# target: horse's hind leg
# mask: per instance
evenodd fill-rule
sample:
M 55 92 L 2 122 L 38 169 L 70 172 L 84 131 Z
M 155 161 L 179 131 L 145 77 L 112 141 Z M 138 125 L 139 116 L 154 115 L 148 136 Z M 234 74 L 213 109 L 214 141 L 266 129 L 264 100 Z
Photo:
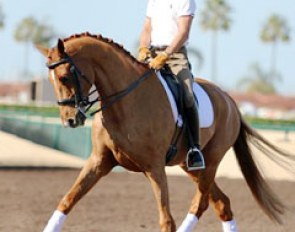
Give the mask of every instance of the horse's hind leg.
M 161 232 L 175 232 L 176 230 L 175 223 L 170 213 L 169 200 L 168 190 L 167 179 L 164 167 L 156 169 L 150 172 L 145 172 L 146 177 L 147 176 L 151 183 L 157 203 L 159 212 L 160 220 L 160 224 Z
M 230 205 L 230 201 L 228 197 L 222 192 L 214 181 L 216 171 L 215 167 L 210 170 L 210 167 L 207 167 L 206 170 L 199 172 L 188 172 L 185 167 L 182 168 L 192 177 L 193 181 L 197 183 L 197 190 L 192 202 L 191 207 L 187 216 L 180 227 L 176 232 L 191 232 L 193 228 L 197 223 L 199 219 L 202 215 L 204 211 L 208 208 L 209 201 L 214 208 L 217 215 L 218 215 L 222 222 L 223 232 L 237 232 L 237 228 L 233 216 Z
M 191 206 L 188 213 L 186 218 L 184 220 L 181 225 L 178 229 L 177 232 L 191 232 L 196 225 L 198 221 L 203 214 L 207 209 L 209 205 L 209 199 L 210 191 L 212 184 L 214 181 L 216 171 L 216 167 L 212 167 L 208 166 L 204 170 L 200 171 L 193 171 L 191 172 L 187 171 L 186 166 L 184 165 L 182 166 L 181 166 L 186 173 L 191 177 L 196 184 L 196 192 L 191 204 Z
M 99 179 L 110 172 L 112 168 L 116 165 L 116 161 L 110 152 L 106 152 L 103 154 L 97 154 L 93 153 L 86 162 L 84 166 L 74 184 L 70 190 L 63 198 L 60 202 L 56 210 L 49 221 L 43 232 L 57 232 L 61 231 L 61 228 L 66 216 L 78 201 L 92 188 Z
M 237 229 L 235 221 L 233 218 L 233 214 L 231 210 L 230 201 L 228 197 L 223 193 L 217 185 L 215 182 L 211 188 L 210 195 L 210 202 L 214 209 L 218 217 L 221 219 L 222 223 L 223 231 L 226 232 L 237 232 Z

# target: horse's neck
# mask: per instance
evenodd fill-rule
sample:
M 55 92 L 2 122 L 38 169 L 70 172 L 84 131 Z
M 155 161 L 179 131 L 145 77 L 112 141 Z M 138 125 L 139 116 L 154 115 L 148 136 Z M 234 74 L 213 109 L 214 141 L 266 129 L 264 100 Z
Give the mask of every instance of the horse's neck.
M 99 94 L 106 95 L 110 95 L 115 93 L 125 88 L 138 78 L 144 73 L 145 69 L 142 65 L 135 63 L 132 59 L 122 52 L 114 48 L 108 47 L 107 49 L 99 50 L 94 57 L 95 61 L 97 65 L 93 66 L 95 70 L 95 84 L 102 92 Z M 102 53 L 105 52 L 105 54 Z
M 143 65 L 137 62 L 133 59 L 124 51 L 112 45 L 106 45 L 105 47 L 97 46 L 96 51 L 92 48 L 92 55 L 91 59 L 96 63 L 92 66 L 95 71 L 95 84 L 101 96 L 104 97 L 109 96 L 125 89 L 132 83 L 140 78 L 148 69 Z M 132 114 L 138 111 L 143 111 L 137 106 L 144 105 L 151 106 L 150 102 L 153 101 L 153 105 L 157 101 L 156 96 L 162 96 L 165 94 L 159 82 L 154 74 L 149 77 L 135 89 L 131 91 L 128 95 L 119 100 L 114 104 L 112 105 L 108 111 L 112 111 L 112 114 L 120 114 L 120 118 L 126 114 L 129 118 L 131 113 Z
M 99 46 L 96 49 L 92 49 L 90 57 L 90 61 L 96 62 L 92 66 L 94 70 L 95 76 L 95 83 L 96 87 L 100 94 L 103 98 L 117 93 L 125 89 L 130 86 L 130 84 L 137 80 L 147 71 L 146 67 L 138 63 L 134 60 L 125 52 L 111 45 L 106 45 L 106 47 Z M 139 95 L 146 95 L 146 93 L 151 93 L 150 88 L 154 88 L 151 86 L 158 83 L 151 83 L 147 85 L 143 83 L 137 88 L 140 88 L 140 91 L 133 90 L 126 96 L 119 100 L 111 106 L 109 111 L 113 111 L 113 113 L 122 115 L 126 111 L 128 111 L 129 104 L 133 105 L 136 104 L 135 101 L 141 101 L 143 98 Z M 133 97 L 127 101 L 124 99 L 129 97 L 129 95 Z M 102 102 L 103 105 L 106 102 Z

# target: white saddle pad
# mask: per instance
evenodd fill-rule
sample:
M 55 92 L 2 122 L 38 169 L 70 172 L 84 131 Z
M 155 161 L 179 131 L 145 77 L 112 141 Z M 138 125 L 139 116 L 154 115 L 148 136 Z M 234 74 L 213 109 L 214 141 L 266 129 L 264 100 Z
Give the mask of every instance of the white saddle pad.
M 200 85 L 196 83 L 193 84 L 193 89 L 196 96 L 197 96 L 199 109 L 198 111 L 199 113 L 200 127 L 202 128 L 206 128 L 210 127 L 213 123 L 214 119 L 214 115 L 213 106 L 210 99 L 208 95 Z M 183 122 L 181 116 L 178 111 L 175 100 L 172 93 L 167 84 L 161 75 L 160 72 L 157 72 L 157 75 L 163 86 L 167 94 L 169 101 L 170 102 L 173 115 L 175 122 L 177 122 L 178 126 L 182 126 Z

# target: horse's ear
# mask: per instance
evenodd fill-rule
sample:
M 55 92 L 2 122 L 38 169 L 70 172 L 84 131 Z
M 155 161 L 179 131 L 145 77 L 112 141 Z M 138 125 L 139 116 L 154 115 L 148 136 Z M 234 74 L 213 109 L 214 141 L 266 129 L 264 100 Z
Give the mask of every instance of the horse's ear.
M 46 58 L 48 56 L 49 50 L 49 49 L 39 44 L 35 44 L 35 46 L 39 51 L 39 52 L 45 56 Z
M 65 52 L 64 42 L 60 39 L 58 39 L 58 43 L 57 47 L 60 54 L 64 54 Z

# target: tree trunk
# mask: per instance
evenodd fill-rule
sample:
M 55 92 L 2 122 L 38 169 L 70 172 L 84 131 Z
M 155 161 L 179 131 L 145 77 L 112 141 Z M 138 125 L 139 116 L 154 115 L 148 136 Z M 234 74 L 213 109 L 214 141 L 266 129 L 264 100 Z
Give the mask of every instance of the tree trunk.
M 217 46 L 218 32 L 217 30 L 213 30 L 212 35 L 212 43 L 211 47 L 212 51 L 211 56 L 212 61 L 211 62 L 211 78 L 212 82 L 217 84 L 218 80 L 217 75 L 218 71 L 217 58 Z
M 23 72 L 25 79 L 28 79 L 29 75 L 29 48 L 30 44 L 29 42 L 25 42 L 25 46 L 24 59 L 24 68 Z
M 270 60 L 271 59 L 270 76 L 271 80 L 270 81 L 272 82 L 276 80 L 277 70 L 276 71 L 277 59 L 277 47 L 278 43 L 275 39 L 272 45 L 271 54 Z

